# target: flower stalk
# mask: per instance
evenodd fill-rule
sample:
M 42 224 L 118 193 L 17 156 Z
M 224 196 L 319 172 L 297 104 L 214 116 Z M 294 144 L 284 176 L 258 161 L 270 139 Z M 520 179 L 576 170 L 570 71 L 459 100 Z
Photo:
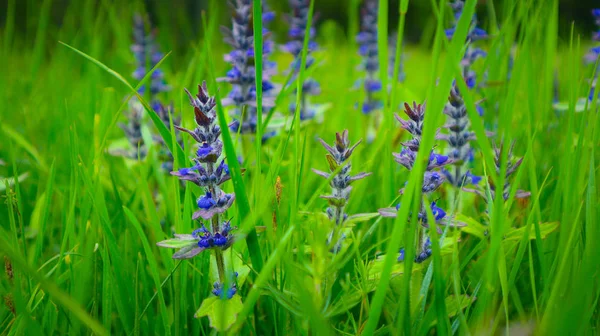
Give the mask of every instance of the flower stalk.
M 190 234 L 175 234 L 176 238 L 163 241 L 156 244 L 162 247 L 179 249 L 172 257 L 176 259 L 187 259 L 192 258 L 205 250 L 212 251 L 216 261 L 219 280 L 215 285 L 215 289 L 220 288 L 218 292 L 228 298 L 236 294 L 231 292 L 231 288 L 235 288 L 235 284 L 226 291 L 222 291 L 224 285 L 232 282 L 227 277 L 223 252 L 234 244 L 236 237 L 232 233 L 231 222 L 224 219 L 224 214 L 234 201 L 236 195 L 225 193 L 220 186 L 230 179 L 229 169 L 222 155 L 223 144 L 220 138 L 221 132 L 215 110 L 216 103 L 214 97 L 209 96 L 205 81 L 198 88 L 198 95 L 193 95 L 186 90 L 191 104 L 194 108 L 196 127 L 192 130 L 176 126 L 179 131 L 189 134 L 198 144 L 196 155 L 193 159 L 195 166 L 180 169 L 170 173 L 183 181 L 194 184 L 204 189 L 204 194 L 197 199 L 198 210 L 193 214 L 192 219 L 204 221 L 209 225 L 208 229 L 204 224 Z
M 352 188 L 351 184 L 356 181 L 364 178 L 372 174 L 363 172 L 353 176 L 350 175 L 352 166 L 349 160 L 356 147 L 363 141 L 359 140 L 356 144 L 351 145 L 348 137 L 348 132 L 346 129 L 341 133 L 336 133 L 336 138 L 333 147 L 323 140 L 319 139 L 324 148 L 327 150 L 326 157 L 330 173 L 312 169 L 316 174 L 330 180 L 331 194 L 320 197 L 328 201 L 329 206 L 326 210 L 327 217 L 334 223 L 334 227 L 330 234 L 327 242 L 329 246 L 335 239 L 336 243 L 332 250 L 337 253 L 341 247 L 341 243 L 345 237 L 342 233 L 338 238 L 338 230 L 348 218 L 345 208 L 348 202 Z
M 412 137 L 407 141 L 402 143 L 403 147 L 400 152 L 393 154 L 396 162 L 410 171 L 414 167 L 418 152 L 420 148 L 421 138 L 423 131 L 423 124 L 425 116 L 425 105 L 415 103 L 411 106 L 405 102 L 405 108 L 404 112 L 408 118 L 406 120 L 397 115 L 396 118 L 400 123 L 401 127 L 409 133 Z M 421 200 L 417 217 L 419 225 L 417 232 L 418 236 L 416 250 L 415 262 L 420 263 L 426 260 L 431 254 L 431 243 L 428 237 L 425 229 L 429 229 L 437 225 L 457 227 L 463 225 L 455 220 L 450 216 L 447 216 L 445 211 L 434 202 L 426 204 Z M 428 162 L 424 172 L 421 190 L 423 195 L 427 198 L 439 188 L 445 180 L 444 175 L 438 170 L 454 162 L 446 155 L 436 154 L 433 149 L 429 156 Z M 380 209 L 379 211 L 382 216 L 395 218 L 400 207 L 400 203 L 396 207 Z M 433 215 L 435 222 L 430 224 L 427 214 L 427 207 L 429 207 Z M 404 261 L 404 249 L 400 249 L 398 261 Z M 403 188 L 399 193 L 403 193 Z

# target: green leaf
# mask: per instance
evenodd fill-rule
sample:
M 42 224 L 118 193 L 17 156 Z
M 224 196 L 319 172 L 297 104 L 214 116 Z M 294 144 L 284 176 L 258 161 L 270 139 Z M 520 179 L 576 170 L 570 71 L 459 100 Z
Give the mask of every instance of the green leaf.
M 160 242 L 157 243 L 158 246 L 166 248 L 182 248 L 191 245 L 197 244 L 197 240 L 195 238 L 187 239 L 178 238 L 174 238 L 172 239 L 164 240 Z
M 205 299 L 194 316 L 198 318 L 205 316 L 209 317 L 210 326 L 214 328 L 218 331 L 225 331 L 231 327 L 235 323 L 237 316 L 243 308 L 241 297 L 237 294 L 230 299 L 225 300 L 215 296 Z
M 548 222 L 544 223 L 540 223 L 539 228 L 541 235 L 542 239 L 547 237 L 551 233 L 558 228 L 559 224 L 558 222 Z M 510 230 L 505 236 L 505 240 L 518 240 L 522 238 L 526 228 L 522 227 L 520 228 L 515 228 Z M 536 238 L 535 231 L 531 230 L 529 233 L 529 240 L 535 240 Z
M 345 222 L 346 224 L 353 223 L 362 222 L 370 220 L 379 216 L 379 213 L 358 213 L 360 214 L 356 214 L 349 216 Z

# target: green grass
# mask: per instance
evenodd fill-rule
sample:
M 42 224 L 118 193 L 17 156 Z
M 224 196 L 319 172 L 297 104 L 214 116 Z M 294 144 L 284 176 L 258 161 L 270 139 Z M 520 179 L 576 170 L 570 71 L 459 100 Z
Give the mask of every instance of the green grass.
M 492 148 L 494 143 L 515 141 L 515 154 L 525 160 L 514 176 L 510 199 L 485 204 L 481 198 L 444 186 L 432 196 L 467 225 L 465 229 L 429 233 L 434 244 L 432 257 L 422 264 L 413 263 L 417 225 L 414 213 L 421 200 L 420 184 L 427 150 L 422 150 L 412 174 L 394 163 L 391 153 L 400 151 L 400 140 L 406 139 L 393 117 L 402 102 L 428 102 L 422 146 L 445 152 L 447 145 L 433 138 L 446 119 L 442 112 L 464 48 L 461 42 L 478 1 L 468 0 L 454 40 L 446 40 L 443 29 L 450 27 L 450 10 L 443 1 L 431 1 L 431 25 L 421 23 L 433 40 L 411 45 L 402 35 L 414 1 L 402 0 L 398 13 L 387 13 L 387 1 L 379 1 L 386 15 L 379 17 L 381 62 L 388 63 L 386 27 L 399 33 L 395 56 L 405 53 L 406 82 L 400 83 L 382 74 L 394 94 L 384 98 L 383 122 L 373 142 L 363 141 L 352 156 L 353 172 L 368 171 L 374 174 L 354 184 L 347 213 L 365 215 L 353 222 L 341 254 L 331 254 L 325 242 L 332 224 L 322 215 L 327 203 L 317 196 L 327 193 L 329 182 L 312 173 L 310 168 L 325 170 L 327 163 L 317 137 L 331 143 L 336 133 L 348 128 L 351 142 L 367 139 L 369 119 L 359 111 L 365 94 L 352 86 L 362 75 L 354 35 L 359 28 L 358 1 L 351 1 L 348 30 L 335 22 L 319 22 L 317 65 L 301 71 L 296 79 L 285 73 L 292 58 L 279 50 L 274 56 L 280 71 L 274 81 L 285 85 L 274 110 L 284 114 L 302 86 L 298 80 L 310 76 L 321 82 L 322 92 L 314 101 L 332 104 L 321 123 L 300 122 L 299 110 L 286 116 L 291 128 L 264 143 L 228 131 L 229 112 L 218 99 L 217 110 L 232 179 L 223 189 L 236 193 L 236 201 L 227 215 L 246 237 L 225 252 L 226 261 L 248 272 L 239 288 L 242 304 L 227 333 L 232 335 L 479 334 L 518 334 L 517 328 L 529 328 L 539 335 L 598 334 L 600 235 L 598 185 L 600 165 L 597 101 L 580 113 L 576 99 L 587 96 L 592 69 L 581 62 L 589 34 L 572 29 L 569 40 L 558 38 L 558 0 L 488 1 L 476 11 L 489 14 L 481 24 L 493 34 L 484 44 L 489 56 L 476 65 L 480 76 L 487 71 L 489 85 L 483 89 L 485 114 L 480 118 L 474 106 L 482 96 L 459 83 L 476 137 L 474 171 L 502 185 L 506 163 L 495 173 Z M 125 119 L 126 102 L 150 76 L 137 83 L 130 79 L 134 61 L 130 51 L 131 14 L 144 9 L 141 1 L 127 5 L 112 0 L 70 2 L 59 27 L 52 16 L 57 3 L 48 0 L 35 7 L 28 1 L 26 33 L 21 31 L 15 1 L 8 1 L 6 21 L 0 28 L 0 187 L 4 202 L 0 207 L 0 257 L 7 265 L 0 278 L 0 335 L 75 334 L 194 334 L 215 334 L 208 317 L 193 317 L 204 299 L 211 297 L 215 271 L 208 252 L 185 262 L 172 260 L 172 250 L 158 249 L 156 242 L 172 237 L 172 231 L 188 233 L 199 226 L 190 220 L 200 188 L 184 186 L 160 168 L 159 145 L 153 145 L 145 159 L 136 161 L 110 155 L 107 150 L 124 136 L 117 124 Z M 228 50 L 217 28 L 229 11 L 218 1 L 212 0 L 204 13 L 191 14 L 165 7 L 158 16 L 159 42 L 167 55 L 159 65 L 173 89 L 161 97 L 172 102 L 188 128 L 193 124 L 193 114 L 183 88 L 191 89 L 206 79 L 211 93 L 223 99 L 230 86 L 217 81 L 228 69 L 221 56 Z M 147 128 L 161 137 L 174 154 L 176 167 L 189 166 L 193 143 L 186 138 L 181 148 L 173 138 L 173 127 L 166 127 L 143 98 L 137 97 L 145 106 Z M 402 203 L 396 220 L 379 217 L 377 209 Z M 552 107 L 555 75 L 564 111 L 556 112 Z M 277 121 L 271 112 L 258 121 L 258 134 Z M 285 39 L 286 21 L 279 17 L 274 26 L 278 41 Z M 506 80 L 508 58 L 514 44 L 517 50 L 510 80 Z M 516 188 L 532 192 L 527 202 L 514 199 Z M 397 263 L 398 248 L 406 247 L 406 263 Z M 256 51 L 262 49 L 263 39 L 254 39 Z M 262 31 L 261 20 L 254 21 L 253 30 Z M 306 63 L 307 38 L 301 64 Z M 278 200 L 277 185 L 283 190 Z

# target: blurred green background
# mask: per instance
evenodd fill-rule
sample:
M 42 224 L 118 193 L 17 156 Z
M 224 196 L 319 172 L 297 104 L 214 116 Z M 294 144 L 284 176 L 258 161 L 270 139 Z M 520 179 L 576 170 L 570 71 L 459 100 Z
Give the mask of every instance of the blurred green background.
M 172 48 L 185 47 L 185 42 L 198 37 L 201 33 L 201 14 L 208 6 L 208 0 L 152 0 L 138 2 L 148 12 L 154 24 L 161 27 L 168 27 L 171 31 L 170 38 L 173 43 Z M 0 0 L 0 31 L 6 26 L 6 14 L 10 4 L 14 5 L 16 16 L 15 29 L 21 41 L 25 43 L 33 42 L 38 24 L 38 15 L 44 6 L 50 6 L 51 18 L 48 27 L 51 33 L 62 25 L 65 14 L 70 6 L 77 2 L 95 2 L 97 6 L 106 6 L 107 3 L 122 4 L 124 8 L 130 8 L 132 1 L 94 0 Z M 594 21 L 590 12 L 592 8 L 600 6 L 597 0 L 561 0 L 560 5 L 559 37 L 567 41 L 573 24 L 576 32 L 581 32 L 583 38 L 589 38 L 594 27 Z M 406 39 L 409 43 L 419 43 L 425 29 L 433 23 L 432 4 L 438 1 L 414 0 L 410 4 L 405 33 Z M 353 4 L 363 2 L 359 0 L 316 0 L 316 11 L 319 15 L 317 25 L 333 25 L 347 32 L 349 11 Z M 498 17 L 502 18 L 504 0 L 479 0 L 478 5 L 478 15 L 484 26 L 488 25 L 489 6 L 495 6 Z M 390 0 L 390 27 L 395 27 L 397 23 L 398 0 Z M 273 27 L 278 40 L 284 37 L 287 26 L 281 17 Z M 288 0 L 268 0 L 269 6 L 278 12 L 286 11 Z M 228 22 L 227 4 L 229 0 L 219 0 L 222 4 L 219 15 L 224 24 Z M 548 0 L 535 1 L 540 6 L 550 5 Z

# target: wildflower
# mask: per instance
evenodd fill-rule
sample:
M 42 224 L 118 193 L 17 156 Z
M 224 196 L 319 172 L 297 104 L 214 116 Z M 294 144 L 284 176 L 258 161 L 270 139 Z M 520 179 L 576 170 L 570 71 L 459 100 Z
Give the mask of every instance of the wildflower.
M 498 189 L 491 179 L 488 180 L 491 193 L 491 199 L 488 199 L 487 192 L 482 187 L 474 189 L 470 188 L 464 188 L 462 189 L 468 192 L 475 193 L 484 198 L 488 202 L 492 202 L 495 200 L 499 193 L 505 201 L 508 199 L 511 187 L 511 176 L 515 173 L 522 163 L 523 158 L 517 159 L 515 160 L 513 156 L 514 142 L 513 142 L 508 150 L 507 157 L 507 164 L 503 187 Z M 495 169 L 498 176 L 501 172 L 501 164 L 502 154 L 504 147 L 502 144 L 500 147 L 494 146 L 494 155 Z M 521 190 L 517 190 L 514 198 L 521 199 L 526 198 L 530 196 L 530 192 Z
M 381 90 L 381 83 L 378 79 L 379 64 L 378 55 L 377 34 L 378 0 L 366 0 L 362 9 L 361 22 L 361 29 L 356 39 L 359 44 L 359 52 L 363 59 L 362 67 L 366 73 L 366 77 L 364 81 L 364 87 L 366 94 L 366 99 L 361 107 L 364 114 L 369 114 L 381 108 L 382 104 L 380 100 L 376 98 L 376 94 Z
M 198 209 L 193 215 L 192 220 L 202 219 L 210 225 L 208 229 L 203 223 L 200 228 L 195 230 L 190 234 L 176 234 L 174 239 L 165 240 L 156 244 L 162 247 L 179 249 L 172 257 L 176 259 L 190 259 L 205 250 L 213 250 L 216 260 L 221 284 L 225 282 L 225 265 L 222 252 L 230 247 L 235 241 L 236 237 L 232 233 L 233 229 L 229 221 L 225 221 L 221 215 L 230 208 L 235 198 L 234 194 L 229 194 L 223 191 L 220 187 L 224 182 L 230 179 L 229 170 L 224 158 L 218 161 L 222 154 L 222 143 L 220 139 L 221 132 L 214 109 L 216 105 L 215 99 L 209 96 L 205 81 L 198 88 L 199 92 L 195 97 L 186 90 L 191 104 L 194 108 L 196 126 L 192 131 L 176 125 L 178 130 L 189 134 L 199 145 L 196 155 L 193 159 L 195 165 L 189 168 L 184 168 L 171 172 L 172 175 L 177 176 L 180 180 L 190 182 L 204 188 L 205 193 L 196 200 Z M 222 296 L 220 290 L 216 295 L 222 298 L 231 298 L 237 290 L 233 287 L 227 290 L 227 295 Z M 215 287 L 214 294 L 217 289 L 222 290 L 221 285 Z
M 464 101 L 460 94 L 455 84 L 451 90 L 449 99 L 444 109 L 444 113 L 448 116 L 448 122 L 445 128 L 448 130 L 449 134 L 439 135 L 438 139 L 446 141 L 449 144 L 450 150 L 449 156 L 454 163 L 450 168 L 443 170 L 445 177 L 449 183 L 459 188 L 468 184 L 476 184 L 482 179 L 478 176 L 474 176 L 469 170 L 468 167 L 471 160 L 473 151 L 470 145 L 470 141 L 475 140 L 475 133 L 469 130 L 470 123 Z
M 472 69 L 473 65 L 478 58 L 482 58 L 487 56 L 486 52 L 480 48 L 474 46 L 474 43 L 480 40 L 487 38 L 488 36 L 487 32 L 477 26 L 477 19 L 475 15 L 472 19 L 468 34 L 466 40 L 466 50 L 461 61 L 462 76 L 469 89 L 474 89 L 477 85 L 477 75 Z M 463 0 L 456 0 L 450 4 L 454 12 L 454 27 L 446 30 L 446 35 L 449 39 L 453 37 L 458 21 L 463 12 L 464 4 Z
M 236 272 L 233 273 L 233 278 L 231 282 L 230 287 L 224 289 L 225 285 L 221 282 L 216 281 L 213 285 L 213 289 L 212 291 L 213 295 L 218 296 L 216 297 L 231 299 L 237 292 L 237 286 L 235 282 L 236 277 L 237 279 L 238 273 Z
M 145 77 L 147 73 L 157 65 L 164 56 L 155 40 L 156 35 L 156 31 L 146 32 L 145 22 L 141 15 L 137 14 L 134 17 L 133 31 L 134 43 L 131 47 L 133 53 L 136 60 L 136 68 L 133 74 L 133 78 L 139 81 Z M 152 107 L 155 111 L 160 103 L 157 97 L 158 94 L 170 90 L 164 79 L 164 73 L 159 69 L 155 69 L 151 76 L 149 95 Z M 140 94 L 144 94 L 146 90 L 145 86 L 140 87 Z
M 155 40 L 157 31 L 153 30 L 147 33 L 144 17 L 136 13 L 133 20 L 133 34 L 134 42 L 131 47 L 136 63 L 136 68 L 132 75 L 134 79 L 138 81 L 142 80 L 160 61 L 164 56 Z M 163 104 L 159 98 L 160 93 L 170 90 L 164 79 L 164 72 L 160 69 L 154 69 L 151 75 L 149 87 L 151 89 L 146 90 L 147 85 L 142 86 L 139 90 L 139 94 L 149 96 L 150 106 L 156 112 L 165 126 L 169 128 L 172 119 L 173 124 L 177 124 L 181 121 L 173 115 L 173 106 Z M 140 148 L 140 157 L 145 157 L 147 150 L 144 145 L 141 133 L 143 106 L 135 99 L 131 99 L 129 106 L 128 124 L 121 125 L 130 143 L 133 148 Z M 167 150 L 163 150 L 159 154 L 164 169 L 170 171 L 173 166 L 173 158 L 171 153 Z M 157 134 L 153 134 L 153 141 L 162 145 L 164 145 L 162 137 Z M 137 151 L 130 153 L 130 157 L 137 158 L 138 154 Z M 176 132 L 176 140 L 180 145 L 182 142 L 178 134 Z
M 293 14 L 288 17 L 290 21 L 290 29 L 288 33 L 289 40 L 282 49 L 292 54 L 294 58 L 292 62 L 291 67 L 295 77 L 297 77 L 301 66 L 301 56 L 303 48 L 303 43 L 307 28 L 309 28 L 309 37 L 308 48 L 306 58 L 306 70 L 314 64 L 315 60 L 311 53 L 319 48 L 314 39 L 316 32 L 315 27 L 307 27 L 310 3 L 310 0 L 290 0 L 290 6 Z M 316 112 L 315 108 L 308 102 L 308 96 L 319 95 L 321 91 L 319 83 L 312 78 L 306 78 L 302 84 L 302 93 L 300 99 L 300 120 L 314 119 Z M 290 106 L 290 111 L 295 112 L 295 103 Z
M 399 153 L 393 153 L 395 161 L 407 169 L 412 170 L 419 150 L 423 131 L 423 125 L 425 114 L 425 106 L 420 104 L 413 103 L 412 108 L 408 103 L 404 103 L 405 113 L 409 119 L 403 119 L 396 114 L 396 118 L 400 123 L 401 127 L 411 135 L 411 139 L 402 143 L 403 147 Z M 424 195 L 428 195 L 436 191 L 445 180 L 444 175 L 437 170 L 455 162 L 452 158 L 432 151 L 429 156 L 427 164 L 425 168 L 421 190 Z M 420 227 L 429 228 L 434 224 L 453 226 L 460 226 L 461 224 L 448 217 L 443 209 L 437 206 L 436 202 L 427 205 L 422 201 L 417 216 Z M 422 262 L 428 258 L 431 254 L 430 243 L 426 244 L 429 240 L 424 229 L 419 229 L 420 233 L 415 262 Z M 399 205 L 397 207 L 378 210 L 383 217 L 396 217 Z M 435 223 L 429 223 L 426 206 L 429 207 L 434 217 Z M 404 251 L 402 248 L 398 261 L 404 260 Z
M 589 65 L 595 65 L 600 55 L 600 46 L 596 46 L 591 48 L 586 54 L 584 58 L 585 63 Z M 589 102 L 593 100 L 596 94 L 595 89 L 599 71 L 600 73 L 600 68 L 597 68 L 595 72 L 592 80 L 590 92 L 588 98 Z M 594 16 L 596 25 L 600 27 L 600 9 L 592 9 L 592 15 Z M 597 42 L 600 42 L 600 29 L 594 32 L 592 39 Z
M 400 82 L 404 81 L 403 60 L 403 55 L 396 61 L 396 44 L 397 36 L 393 35 L 388 38 L 388 65 L 387 69 L 380 69 L 378 49 L 378 31 L 377 27 L 378 9 L 378 0 L 365 0 L 364 6 L 362 10 L 361 20 L 361 29 L 356 39 L 359 44 L 359 53 L 363 59 L 361 66 L 361 70 L 365 71 L 366 76 L 362 81 L 362 85 L 365 92 L 366 96 L 361 108 L 362 112 L 366 115 L 374 115 L 369 120 L 369 125 L 367 126 L 368 142 L 372 141 L 378 128 L 382 121 L 382 115 L 373 113 L 379 111 L 383 108 L 383 103 L 378 93 L 385 89 L 385 94 L 391 94 L 392 85 L 388 85 L 384 88 L 382 83 L 379 78 L 380 71 L 387 71 L 388 77 L 393 78 L 396 64 L 396 62 L 400 62 L 399 67 L 398 77 L 394 79 Z
M 360 180 L 372 174 L 370 173 L 362 173 L 352 176 L 350 175 L 351 167 L 349 159 L 356 147 L 360 144 L 362 140 L 351 146 L 348 137 L 348 131 L 346 129 L 341 133 L 336 133 L 336 140 L 332 147 L 320 138 L 320 142 L 328 152 L 326 155 L 330 172 L 329 173 L 313 169 L 313 172 L 327 179 L 331 179 L 330 185 L 332 190 L 331 195 L 320 196 L 329 201 L 329 206 L 326 210 L 327 216 L 335 225 L 328 239 L 328 245 L 332 242 L 334 237 L 337 236 L 338 228 L 347 220 L 348 216 L 345 210 L 352 188 L 351 184 L 355 181 Z M 337 253 L 341 247 L 341 243 L 345 235 L 341 234 L 332 250 Z
M 252 0 L 235 0 L 230 4 L 233 12 L 232 21 L 232 28 L 223 27 L 224 41 L 234 49 L 224 56 L 225 61 L 231 64 L 231 69 L 226 76 L 217 80 L 230 83 L 232 87 L 231 91 L 223 101 L 223 106 L 235 106 L 233 113 L 237 120 L 232 126 L 232 131 L 244 133 L 255 133 L 257 125 L 256 90 L 254 59 L 256 57 L 253 44 L 254 36 L 252 21 Z M 262 105 L 264 114 L 274 106 L 275 85 L 269 80 L 275 71 L 276 64 L 267 60 L 268 56 L 273 52 L 274 43 L 270 38 L 271 34 L 264 25 L 274 19 L 274 13 L 267 10 L 263 3 L 263 49 L 260 54 L 263 59 L 263 73 L 262 84 L 263 96 Z

